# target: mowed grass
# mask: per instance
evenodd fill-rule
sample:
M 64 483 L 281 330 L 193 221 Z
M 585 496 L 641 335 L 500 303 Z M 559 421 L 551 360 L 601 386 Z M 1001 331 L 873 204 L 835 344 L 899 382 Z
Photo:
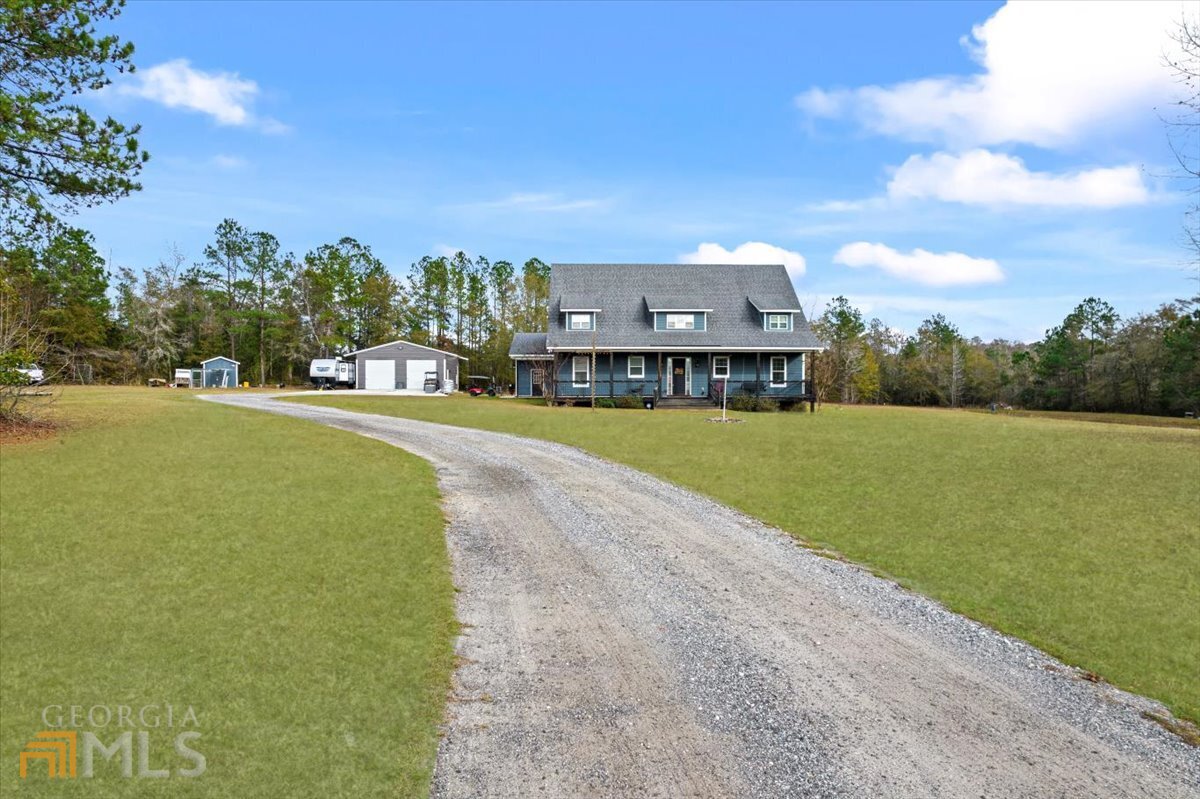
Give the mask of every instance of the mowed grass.
M 186 391 L 78 387 L 64 391 L 53 412 L 69 426 L 54 439 L 5 447 L 0 454 L 0 796 L 407 797 L 427 794 L 452 663 L 453 594 L 434 472 L 425 462 L 391 446 L 306 422 L 202 402 Z M 196 710 L 199 726 L 151 730 L 150 768 L 186 769 L 193 764 L 173 752 L 174 734 L 191 728 L 203 736 L 189 745 L 208 759 L 201 777 L 121 778 L 118 760 L 98 761 L 95 779 L 47 780 L 44 762 L 34 763 L 26 780 L 18 778 L 18 751 L 42 728 L 45 705 L 159 706 L 163 720 L 171 703 L 177 724 L 189 705 Z M 122 730 L 83 725 L 109 744 Z M 139 771 L 136 731 L 133 773 Z
M 1200 432 L 1200 420 L 1181 416 L 1174 417 L 1119 413 L 1028 410 L 1013 410 L 999 410 L 1002 415 L 1013 417 L 1035 417 L 1057 419 L 1067 421 L 1082 421 L 1111 424 L 1133 425 L 1187 429 Z M 987 412 L 982 409 L 975 412 Z
M 710 412 L 557 409 L 515 400 L 356 397 L 336 393 L 304 400 L 358 411 L 401 416 L 538 437 L 574 445 L 704 493 L 819 546 L 827 546 L 961 612 L 1021 638 L 1132 691 L 1158 698 L 1182 716 L 1200 720 L 1200 434 L 1194 431 L 907 408 L 827 407 L 817 413 L 745 414 L 742 425 L 706 424 Z

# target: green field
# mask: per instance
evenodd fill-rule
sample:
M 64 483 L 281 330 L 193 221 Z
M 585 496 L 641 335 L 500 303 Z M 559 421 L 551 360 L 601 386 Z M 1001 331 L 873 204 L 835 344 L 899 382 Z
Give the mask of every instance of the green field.
M 45 796 L 393 797 L 426 795 L 452 663 L 453 594 L 434 472 L 426 463 L 394 447 L 310 423 L 202 402 L 189 393 L 146 389 L 66 389 L 54 412 L 67 426 L 57 438 L 7 446 L 0 453 L 0 764 L 0 795 Z M 200 739 L 189 745 L 208 759 L 203 776 L 123 779 L 117 761 L 98 763 L 95 779 L 47 780 L 44 762 L 35 762 L 27 779 L 18 778 L 18 751 L 43 725 L 43 706 L 140 706 L 173 704 L 178 722 L 189 704 L 198 716 Z M 151 731 L 150 768 L 192 767 L 173 751 L 174 732 Z M 84 726 L 109 744 L 121 729 Z
M 515 400 L 361 397 L 333 394 L 305 400 L 345 408 L 515 433 L 569 443 L 710 495 L 816 545 L 830 547 L 964 613 L 1017 636 L 1128 689 L 1160 699 L 1183 717 L 1200 718 L 1200 432 L 1186 430 L 920 409 L 828 406 L 819 413 L 750 414 L 741 425 L 715 425 L 703 421 L 711 412 L 597 410 L 556 408 Z
M 1036 410 L 1021 410 L 1011 409 L 998 411 L 1002 415 L 1012 417 L 1028 417 L 1056 419 L 1066 421 L 1082 421 L 1111 424 L 1117 424 L 1188 429 L 1200 432 L 1200 420 L 1180 416 L 1174 417 L 1119 413 Z M 988 412 L 982 409 L 975 412 Z

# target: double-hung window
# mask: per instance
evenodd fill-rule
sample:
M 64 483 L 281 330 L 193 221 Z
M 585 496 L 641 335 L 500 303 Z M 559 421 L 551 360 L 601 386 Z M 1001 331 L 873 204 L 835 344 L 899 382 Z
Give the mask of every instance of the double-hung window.
M 594 315 L 591 313 L 583 313 L 573 312 L 568 314 L 568 326 L 570 330 L 577 331 L 589 331 L 593 329 L 594 325 Z
M 574 387 L 587 387 L 590 383 L 590 365 L 588 356 L 574 356 L 572 360 L 572 382 Z
M 774 331 L 786 331 L 791 329 L 791 318 L 790 314 L 782 314 L 774 313 L 772 314 L 767 314 L 767 329 Z
M 628 361 L 627 376 L 632 379 L 644 379 L 644 356 L 639 356 L 630 355 Z
M 713 356 L 712 377 L 718 379 L 728 379 L 730 375 L 730 356 Z
M 665 325 L 668 330 L 695 330 L 695 314 L 669 313 L 665 315 Z
M 771 356 L 770 370 L 771 386 L 778 387 L 786 386 L 787 382 L 787 358 L 784 356 Z

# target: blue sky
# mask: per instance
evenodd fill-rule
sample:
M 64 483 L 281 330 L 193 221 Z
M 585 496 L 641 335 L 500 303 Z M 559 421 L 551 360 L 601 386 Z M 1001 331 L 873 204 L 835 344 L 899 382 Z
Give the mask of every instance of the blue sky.
M 152 154 L 139 195 L 79 216 L 115 265 L 150 266 L 176 244 L 194 261 L 224 216 L 272 233 L 297 254 L 348 234 L 369 245 L 400 275 L 420 256 L 461 249 L 495 259 L 577 262 L 771 261 L 787 263 L 806 307 L 844 293 L 868 313 L 909 332 L 930 313 L 943 312 L 968 335 L 1036 339 L 1086 295 L 1101 295 L 1126 315 L 1194 291 L 1179 234 L 1185 197 L 1168 178 L 1173 159 L 1155 109 L 1167 107 L 1173 86 L 1161 59 L 1171 51 L 1167 33 L 1184 4 L 813 3 L 739 4 L 636 4 L 134 3 L 127 7 L 114 29 L 137 46 L 138 73 L 86 101 L 98 111 L 143 124 L 143 142 Z

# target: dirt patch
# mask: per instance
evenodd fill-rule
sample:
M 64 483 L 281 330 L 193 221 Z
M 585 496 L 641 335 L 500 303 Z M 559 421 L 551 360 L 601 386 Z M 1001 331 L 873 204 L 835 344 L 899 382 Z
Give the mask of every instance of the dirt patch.
M 0 446 L 15 446 L 53 438 L 58 433 L 58 427 L 50 422 L 41 420 L 37 421 L 24 421 L 0 420 Z

